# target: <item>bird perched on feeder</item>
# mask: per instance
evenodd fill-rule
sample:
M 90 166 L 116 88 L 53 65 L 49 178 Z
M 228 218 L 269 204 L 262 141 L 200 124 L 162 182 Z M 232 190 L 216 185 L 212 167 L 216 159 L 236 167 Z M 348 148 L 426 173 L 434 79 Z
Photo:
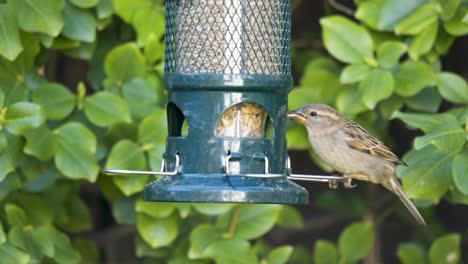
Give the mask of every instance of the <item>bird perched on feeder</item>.
M 288 118 L 303 123 L 307 129 L 309 141 L 313 149 L 322 160 L 338 172 L 342 173 L 345 180 L 344 187 L 349 188 L 355 187 L 351 184 L 353 179 L 361 180 L 383 185 L 387 189 L 395 193 L 420 224 L 425 225 L 425 221 L 409 198 L 404 192 L 397 178 L 395 167 L 398 165 L 408 165 L 401 160 L 388 148 L 381 142 L 371 135 L 366 130 L 356 123 L 346 118 L 331 107 L 324 104 L 309 104 L 288 114 Z

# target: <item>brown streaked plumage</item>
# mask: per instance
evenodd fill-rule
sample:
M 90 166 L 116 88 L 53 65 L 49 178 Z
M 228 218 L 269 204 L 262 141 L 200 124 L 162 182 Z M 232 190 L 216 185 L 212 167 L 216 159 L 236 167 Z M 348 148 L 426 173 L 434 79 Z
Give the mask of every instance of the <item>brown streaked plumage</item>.
M 425 221 L 411 201 L 404 192 L 397 178 L 395 166 L 400 165 L 408 165 L 401 160 L 387 147 L 380 141 L 371 135 L 366 130 L 356 123 L 346 118 L 327 105 L 321 104 L 310 104 L 288 114 L 288 118 L 304 123 L 308 133 L 309 140 L 314 150 L 321 159 L 337 171 L 343 173 L 343 177 L 347 178 L 345 187 L 353 187 L 350 182 L 354 179 L 368 181 L 373 183 L 380 184 L 397 195 L 419 223 L 425 225 Z
M 407 164 L 396 156 L 393 152 L 380 141 L 374 137 L 369 134 L 368 131 L 356 123 L 350 120 L 349 119 L 344 130 L 349 136 L 347 139 L 347 143 L 350 147 L 362 152 L 375 156 L 393 163 L 396 165 L 403 165 L 407 166 Z

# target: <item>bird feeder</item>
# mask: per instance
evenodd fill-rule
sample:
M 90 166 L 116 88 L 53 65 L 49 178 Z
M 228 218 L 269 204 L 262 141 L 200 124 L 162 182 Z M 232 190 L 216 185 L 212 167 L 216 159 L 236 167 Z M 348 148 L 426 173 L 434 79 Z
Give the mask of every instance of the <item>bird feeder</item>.
M 165 71 L 164 80 L 168 93 L 167 115 L 168 123 L 168 134 L 161 172 L 107 171 L 117 173 L 148 174 L 163 175 L 160 179 L 145 186 L 144 197 L 145 201 L 274 203 L 308 204 L 308 192 L 287 178 L 291 177 L 285 137 L 286 128 L 287 96 L 292 86 L 290 48 L 291 0 L 166 0 Z M 181 133 L 185 122 L 188 128 L 188 134 Z

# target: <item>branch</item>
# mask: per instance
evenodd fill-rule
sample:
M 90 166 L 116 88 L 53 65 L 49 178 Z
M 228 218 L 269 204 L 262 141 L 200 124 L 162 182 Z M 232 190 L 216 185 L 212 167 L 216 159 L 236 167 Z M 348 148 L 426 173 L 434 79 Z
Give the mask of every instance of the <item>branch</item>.
M 329 4 L 337 10 L 342 12 L 350 16 L 353 16 L 354 18 L 354 13 L 355 13 L 353 9 L 349 8 L 348 7 L 337 2 L 337 0 L 328 0 Z
M 231 239 L 234 237 L 237 226 L 238 221 L 240 213 L 240 206 L 238 205 L 236 205 L 233 211 L 233 215 L 232 216 L 231 221 L 228 232 L 225 237 L 227 238 L 225 239 Z

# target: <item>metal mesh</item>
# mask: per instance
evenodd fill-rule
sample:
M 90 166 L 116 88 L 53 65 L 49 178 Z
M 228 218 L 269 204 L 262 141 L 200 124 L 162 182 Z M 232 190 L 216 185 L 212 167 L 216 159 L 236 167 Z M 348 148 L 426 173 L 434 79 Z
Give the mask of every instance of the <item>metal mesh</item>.
M 278 75 L 290 75 L 290 0 L 166 0 L 166 38 L 165 73 L 182 73 L 247 74 Z

